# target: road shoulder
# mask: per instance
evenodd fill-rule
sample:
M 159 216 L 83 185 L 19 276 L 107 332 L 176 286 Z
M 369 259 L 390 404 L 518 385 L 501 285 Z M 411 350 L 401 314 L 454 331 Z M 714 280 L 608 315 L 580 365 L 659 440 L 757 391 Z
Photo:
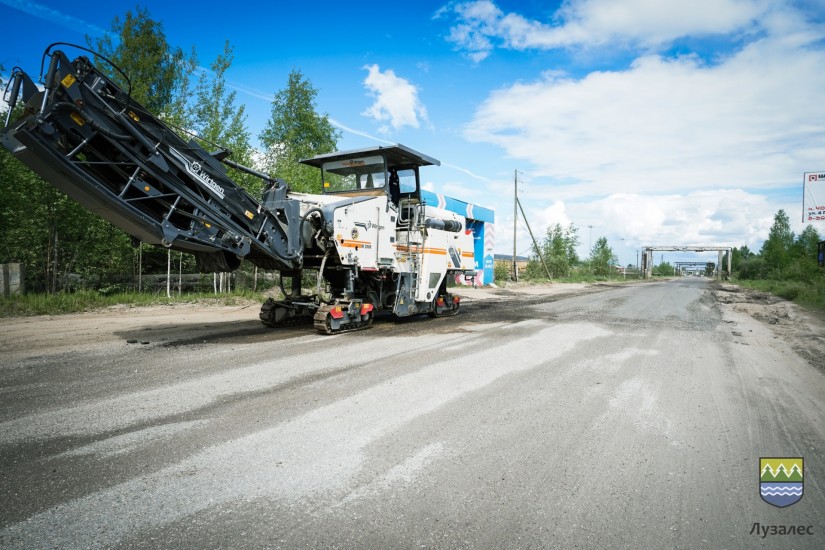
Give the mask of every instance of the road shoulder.
M 781 340 L 805 361 L 825 374 L 825 319 L 820 315 L 807 311 L 794 303 L 771 294 L 725 282 L 718 282 L 713 285 L 712 294 L 719 305 L 726 321 L 732 322 L 735 314 L 740 314 L 753 320 L 764 326 L 774 337 Z

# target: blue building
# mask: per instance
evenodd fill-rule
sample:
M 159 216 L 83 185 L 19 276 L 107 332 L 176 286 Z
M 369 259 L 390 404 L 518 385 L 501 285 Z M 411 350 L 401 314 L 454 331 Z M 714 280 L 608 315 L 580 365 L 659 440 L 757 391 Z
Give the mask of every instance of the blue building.
M 486 208 L 440 194 L 422 190 L 421 195 L 425 204 L 439 208 L 459 214 L 467 218 L 467 230 L 472 231 L 474 239 L 474 253 L 476 276 L 476 284 L 486 285 L 494 282 L 494 211 Z

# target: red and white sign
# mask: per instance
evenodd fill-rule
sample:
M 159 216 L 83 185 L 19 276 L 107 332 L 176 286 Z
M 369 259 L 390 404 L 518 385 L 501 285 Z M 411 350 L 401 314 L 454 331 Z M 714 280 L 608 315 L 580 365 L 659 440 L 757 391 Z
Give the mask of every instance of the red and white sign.
M 803 193 L 803 211 L 802 222 L 808 222 L 825 221 L 825 171 L 820 172 L 808 172 L 804 173 Z

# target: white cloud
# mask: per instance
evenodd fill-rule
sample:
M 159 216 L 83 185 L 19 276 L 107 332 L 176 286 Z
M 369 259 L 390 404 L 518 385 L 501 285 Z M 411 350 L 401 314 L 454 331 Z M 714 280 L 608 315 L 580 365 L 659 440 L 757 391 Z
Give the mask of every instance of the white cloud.
M 425 107 L 418 98 L 418 88 L 407 80 L 398 76 L 390 69 L 382 72 L 377 64 L 363 67 L 370 72 L 364 81 L 364 85 L 376 102 L 361 114 L 382 122 L 387 121 L 394 131 L 406 126 L 419 128 L 421 122 L 428 123 L 427 112 Z M 388 126 L 383 126 L 380 130 L 384 133 L 389 131 Z
M 744 244 L 758 249 L 767 236 L 768 231 L 778 207 L 763 196 L 736 189 L 700 191 L 686 194 L 646 195 L 619 193 L 604 198 L 588 205 L 588 211 L 593 213 L 593 224 L 603 227 L 608 221 L 612 231 L 619 233 L 630 242 L 639 245 L 697 245 L 740 246 Z
M 485 0 L 455 5 L 455 11 L 459 18 L 459 23 L 450 29 L 449 40 L 455 43 L 461 48 L 466 50 L 473 61 L 478 62 L 487 57 L 494 46 L 491 38 L 500 34 L 497 23 L 504 14 L 492 2 Z
M 712 246 L 747 246 L 757 252 L 767 237 L 774 215 L 780 207 L 791 213 L 793 205 L 779 204 L 762 195 L 736 189 L 721 189 L 680 194 L 651 194 L 615 193 L 597 200 L 585 202 L 568 202 L 560 200 L 542 202 L 522 197 L 521 201 L 535 236 L 542 240 L 547 229 L 557 223 L 565 227 L 571 223 L 577 228 L 580 241 L 579 252 L 584 258 L 588 253 L 588 245 L 601 236 L 607 237 L 608 243 L 627 263 L 639 248 L 650 245 L 675 246 L 707 245 Z M 512 252 L 512 204 L 497 204 L 498 231 L 497 252 Z M 518 251 L 530 250 L 531 241 L 528 233 L 520 220 L 517 233 Z M 796 223 L 794 229 L 798 233 L 803 227 Z
M 543 234 L 548 225 L 573 221 L 583 242 L 580 251 L 586 253 L 588 225 L 593 225 L 593 239 L 604 234 L 627 255 L 642 245 L 720 245 L 761 247 L 777 210 L 783 208 L 796 220 L 793 189 L 801 183 L 801 174 L 825 163 L 825 106 L 818 91 L 825 89 L 823 27 L 807 21 L 802 11 L 789 3 L 754 0 L 730 0 L 690 2 L 645 2 L 641 0 L 568 0 L 549 22 L 531 21 L 517 14 L 506 14 L 491 1 L 452 4 L 438 16 L 459 15 L 450 38 L 477 61 L 499 47 L 522 50 L 601 46 L 640 52 L 629 66 L 574 76 L 550 69 L 532 81 L 519 81 L 491 92 L 465 127 L 464 136 L 471 141 L 499 145 L 517 166 L 528 171 L 533 181 L 521 199 L 536 234 Z M 694 53 L 668 57 L 662 53 L 675 39 L 714 36 L 728 45 L 707 60 Z M 503 224 L 512 228 L 512 205 L 503 194 L 490 196 Z M 518 229 L 518 250 L 529 249 L 529 235 Z M 500 250 L 513 245 L 501 242 Z
M 670 0 L 578 0 L 565 3 L 559 13 L 563 25 L 524 40 L 526 46 L 547 47 L 611 42 L 625 40 L 642 45 L 657 46 L 685 36 L 697 36 L 715 34 L 727 34 L 750 29 L 755 23 L 770 7 L 770 3 L 764 0 Z
M 458 16 L 449 38 L 477 62 L 499 47 L 517 50 L 601 46 L 641 52 L 629 66 L 574 76 L 551 70 L 532 81 L 521 81 L 492 92 L 476 110 L 464 133 L 468 140 L 499 145 L 518 167 L 528 170 L 533 181 L 521 198 L 535 233 L 542 236 L 549 225 L 572 222 L 578 229 L 585 253 L 591 224 L 594 238 L 604 235 L 631 257 L 641 245 L 744 245 L 759 250 L 779 207 L 796 216 L 793 189 L 801 183 L 801 172 L 823 164 L 825 157 L 825 107 L 817 91 L 825 88 L 825 76 L 816 68 L 825 65 L 824 29 L 805 20 L 801 10 L 785 2 L 734 0 L 687 2 L 647 2 L 640 0 L 571 0 L 563 4 L 552 21 L 541 22 L 503 11 L 491 1 L 450 4 L 435 17 Z M 728 46 L 706 60 L 692 53 L 671 57 L 659 54 L 679 38 L 699 39 L 713 35 Z M 512 229 L 512 205 L 503 186 L 500 193 L 488 194 L 487 205 L 497 208 L 499 224 Z M 518 250 L 530 250 L 529 234 L 518 227 Z M 496 249 L 509 252 L 512 243 L 505 237 Z
M 490 0 L 479 0 L 453 5 L 451 11 L 458 18 L 447 38 L 476 62 L 483 60 L 497 47 L 520 50 L 564 48 L 573 46 L 590 47 L 621 43 L 629 45 L 653 48 L 665 45 L 680 37 L 738 33 L 754 31 L 758 20 L 771 10 L 781 8 L 777 3 L 764 0 L 648 0 L 567 0 L 555 14 L 551 24 L 529 19 L 515 13 L 505 13 Z M 436 17 L 444 17 L 450 10 L 441 9 Z
M 654 193 L 725 187 L 764 188 L 785 186 L 798 180 L 803 171 L 822 165 L 825 154 L 825 104 L 820 97 L 825 85 L 825 50 L 819 44 L 799 44 L 799 36 L 787 35 L 780 39 L 766 38 L 753 43 L 716 65 L 708 65 L 692 56 L 670 59 L 654 56 L 641 57 L 625 70 L 595 72 L 578 79 L 549 72 L 536 82 L 516 84 L 493 92 L 476 112 L 464 133 L 469 140 L 500 145 L 511 158 L 528 160 L 534 167 L 533 177 L 554 177 L 553 198 L 603 196 L 613 192 Z
M 565 228 L 573 222 L 569 217 L 565 203 L 562 201 L 555 201 L 546 207 L 539 210 L 536 217 L 537 227 L 541 230 L 533 234 L 542 239 L 547 229 L 558 224 Z M 519 201 L 524 206 L 523 199 Z

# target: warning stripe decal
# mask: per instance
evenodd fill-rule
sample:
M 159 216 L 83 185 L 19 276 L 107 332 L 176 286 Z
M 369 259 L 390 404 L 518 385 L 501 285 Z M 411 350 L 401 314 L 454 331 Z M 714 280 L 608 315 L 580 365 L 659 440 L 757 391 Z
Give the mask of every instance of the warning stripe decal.
M 373 244 L 369 241 L 346 240 L 340 243 L 342 247 L 348 247 L 352 248 L 357 247 L 364 247 L 365 245 L 369 245 Z
M 423 248 L 420 252 L 427 254 L 446 255 L 447 253 L 446 249 L 436 248 Z M 397 246 L 398 251 L 407 252 L 409 251 L 409 247 L 405 246 Z

